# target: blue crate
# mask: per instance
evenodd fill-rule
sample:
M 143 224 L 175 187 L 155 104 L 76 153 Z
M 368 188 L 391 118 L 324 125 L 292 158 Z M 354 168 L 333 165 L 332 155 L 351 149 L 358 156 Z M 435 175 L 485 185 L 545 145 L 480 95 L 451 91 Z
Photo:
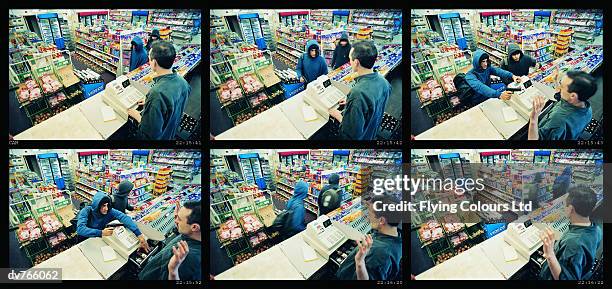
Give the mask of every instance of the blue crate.
M 84 84 L 80 84 L 81 87 L 85 98 L 86 99 L 97 94 L 98 93 L 104 90 L 106 84 L 102 81 L 98 83 Z
M 305 83 L 297 83 L 293 84 L 281 84 L 284 94 L 285 99 L 288 99 L 297 94 L 305 89 Z
M 506 229 L 507 224 L 505 223 L 497 223 L 493 224 L 486 224 L 484 225 L 485 235 L 487 239 L 488 239 L 502 232 Z

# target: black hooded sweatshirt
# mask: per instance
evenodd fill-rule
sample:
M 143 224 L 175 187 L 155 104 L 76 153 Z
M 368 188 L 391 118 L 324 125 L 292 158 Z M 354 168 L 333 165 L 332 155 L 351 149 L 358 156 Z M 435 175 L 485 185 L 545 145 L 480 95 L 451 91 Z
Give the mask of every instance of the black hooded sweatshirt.
M 516 76 L 525 76 L 529 74 L 529 67 L 536 67 L 536 60 L 530 56 L 526 55 L 522 52 L 517 44 L 512 43 L 508 45 L 508 58 L 504 61 L 502 65 L 502 69 L 506 70 L 512 73 Z M 520 56 L 519 61 L 514 61 L 511 55 L 518 51 L 521 55 Z

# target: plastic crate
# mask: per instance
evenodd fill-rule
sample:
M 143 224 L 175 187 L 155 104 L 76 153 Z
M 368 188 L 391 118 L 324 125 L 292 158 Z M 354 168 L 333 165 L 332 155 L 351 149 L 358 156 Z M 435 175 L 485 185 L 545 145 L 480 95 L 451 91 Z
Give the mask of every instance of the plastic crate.
M 305 89 L 305 83 L 296 83 L 294 84 L 281 84 L 282 88 L 284 92 L 285 99 L 288 99 L 297 94 Z
M 249 103 L 248 102 L 246 98 L 242 98 L 230 104 L 225 107 L 227 113 L 230 118 L 234 118 L 233 117 L 250 109 Z
M 101 82 L 95 83 L 85 84 L 81 84 L 82 92 L 83 90 L 84 98 L 86 99 L 97 94 L 98 93 L 104 90 L 105 86 L 105 84 L 102 80 Z
M 424 107 L 424 108 L 427 113 L 429 117 L 434 117 L 451 109 L 451 105 L 447 98 L 446 97 L 442 97 L 438 99 L 433 101 L 429 104 Z
M 441 237 L 425 247 L 430 257 L 434 258 L 436 256 L 441 253 L 442 253 L 451 248 L 450 244 L 447 239 L 446 237 Z
M 228 257 L 232 258 L 233 259 L 232 257 L 238 254 L 249 251 L 251 249 L 248 241 L 245 237 L 241 237 L 241 238 L 235 240 L 231 242 L 225 246 Z

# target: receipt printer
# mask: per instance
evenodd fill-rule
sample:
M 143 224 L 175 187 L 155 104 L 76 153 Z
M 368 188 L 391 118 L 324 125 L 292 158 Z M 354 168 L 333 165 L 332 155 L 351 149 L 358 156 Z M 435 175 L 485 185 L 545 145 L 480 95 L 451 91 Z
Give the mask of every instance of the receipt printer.
M 332 82 L 327 75 L 322 75 L 308 84 L 305 92 L 304 101 L 315 109 L 320 114 L 328 118 L 329 116 L 328 110 L 331 108 L 337 108 L 340 100 L 346 97 L 346 96 L 341 90 L 336 87 L 339 83 L 332 83 Z
M 144 99 L 149 90 L 149 89 L 137 81 L 133 81 L 123 74 L 106 85 L 103 97 L 103 101 L 108 105 L 121 117 L 127 120 L 128 117 L 127 110 L 136 107 L 138 101 Z

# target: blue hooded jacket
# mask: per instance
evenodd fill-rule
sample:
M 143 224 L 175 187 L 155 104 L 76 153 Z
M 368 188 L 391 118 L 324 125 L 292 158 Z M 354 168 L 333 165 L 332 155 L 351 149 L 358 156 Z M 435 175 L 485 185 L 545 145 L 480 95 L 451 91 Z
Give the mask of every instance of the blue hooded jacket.
M 307 196 L 308 191 L 309 187 L 308 183 L 302 181 L 298 181 L 295 186 L 294 192 L 294 196 L 287 202 L 287 210 L 293 210 L 293 219 L 291 222 L 291 228 L 287 228 L 293 232 L 299 232 L 305 229 L 304 219 L 305 213 L 304 200 Z
M 148 55 L 144 48 L 144 43 L 142 39 L 137 36 L 132 39 L 132 43 L 136 47 L 131 51 L 130 62 L 129 70 L 131 71 L 147 63 L 148 61 Z
M 472 61 L 473 67 L 465 76 L 465 79 L 468 84 L 475 92 L 473 103 L 477 104 L 482 102 L 489 98 L 499 98 L 501 94 L 506 88 L 502 87 L 496 90 L 490 87 L 491 82 L 490 77 L 491 75 L 495 75 L 501 78 L 506 83 L 512 82 L 512 73 L 502 69 L 492 66 L 490 59 L 487 69 L 483 70 L 480 66 L 480 59 L 489 54 L 479 49 L 474 52 Z
M 567 191 L 571 183 L 571 179 L 572 167 L 570 166 L 566 166 L 562 174 L 557 177 L 554 181 L 553 188 L 553 198 L 556 198 L 561 196 L 568 192 Z
M 321 50 L 316 40 L 312 39 L 307 42 L 306 47 L 306 52 L 298 60 L 296 71 L 298 78 L 303 76 L 307 84 L 315 80 L 320 76 L 328 73 L 328 69 L 326 61 L 321 54 Z M 315 46 L 318 51 L 318 55 L 314 58 L 310 56 L 309 51 L 311 46 Z
M 111 207 L 106 215 L 101 214 L 99 210 L 103 199 L 111 205 L 110 199 L 104 192 L 97 192 L 93 197 L 91 205 L 84 208 L 79 212 L 77 220 L 77 234 L 83 237 L 102 237 L 102 231 L 108 223 L 114 220 L 118 220 L 122 223 L 137 236 L 141 235 L 141 232 L 134 221 L 127 215 Z

